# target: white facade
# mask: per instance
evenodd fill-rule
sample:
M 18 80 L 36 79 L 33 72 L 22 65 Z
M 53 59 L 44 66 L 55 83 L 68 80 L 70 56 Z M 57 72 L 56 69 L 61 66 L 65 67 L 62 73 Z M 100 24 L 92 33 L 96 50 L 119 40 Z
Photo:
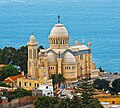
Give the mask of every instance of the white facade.
M 31 93 L 35 96 L 54 96 L 53 90 L 53 86 L 45 85 L 41 85 L 37 88 L 33 89 L 33 93 Z

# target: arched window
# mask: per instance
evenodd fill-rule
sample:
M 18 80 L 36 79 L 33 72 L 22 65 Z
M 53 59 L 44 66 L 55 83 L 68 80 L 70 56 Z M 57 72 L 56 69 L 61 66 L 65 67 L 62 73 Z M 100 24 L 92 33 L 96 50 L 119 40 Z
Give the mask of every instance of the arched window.
M 62 40 L 63 45 L 64 44 L 64 40 Z
M 55 45 L 55 41 L 54 39 L 54 43 Z
M 67 68 L 68 70 L 68 65 Z
M 66 65 L 65 68 L 66 70 Z
M 83 60 L 83 54 L 80 54 L 80 60 Z
M 56 40 L 56 44 L 58 44 L 58 40 Z
M 71 67 L 74 69 L 74 66 Z
M 70 67 L 69 65 L 69 69 L 72 69 Z
M 60 42 L 62 45 L 62 40 Z
M 36 49 L 34 49 L 33 52 L 33 59 L 34 59 L 38 58 L 36 56 Z
M 32 50 L 30 48 L 29 53 L 29 58 L 32 59 Z
M 52 44 L 54 44 L 54 40 L 52 40 Z

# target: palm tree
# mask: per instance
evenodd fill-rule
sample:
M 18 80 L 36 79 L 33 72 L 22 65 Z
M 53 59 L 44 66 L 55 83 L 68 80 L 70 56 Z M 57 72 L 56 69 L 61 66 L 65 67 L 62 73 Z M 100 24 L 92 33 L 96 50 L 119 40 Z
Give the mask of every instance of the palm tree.
M 66 80 L 63 75 L 64 74 L 60 74 L 60 73 L 56 76 L 58 76 L 58 84 L 60 88 L 60 86 L 62 82 L 63 84 L 67 81 Z
M 52 74 L 50 77 L 51 80 L 52 78 L 53 89 L 54 87 L 54 90 L 57 85 L 58 84 L 60 88 L 61 83 L 65 83 L 66 79 L 64 78 L 63 74 L 59 74 L 61 73 L 57 74 Z
M 52 79 L 53 89 L 55 89 L 55 85 L 57 84 L 56 75 L 57 74 L 52 74 L 51 76 L 50 74 L 50 79 Z

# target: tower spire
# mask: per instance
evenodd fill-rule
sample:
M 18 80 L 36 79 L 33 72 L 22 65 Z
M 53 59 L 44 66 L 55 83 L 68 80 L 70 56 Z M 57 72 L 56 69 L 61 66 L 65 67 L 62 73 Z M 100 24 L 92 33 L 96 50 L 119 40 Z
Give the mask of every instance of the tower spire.
M 60 23 L 60 15 L 58 15 L 58 23 Z

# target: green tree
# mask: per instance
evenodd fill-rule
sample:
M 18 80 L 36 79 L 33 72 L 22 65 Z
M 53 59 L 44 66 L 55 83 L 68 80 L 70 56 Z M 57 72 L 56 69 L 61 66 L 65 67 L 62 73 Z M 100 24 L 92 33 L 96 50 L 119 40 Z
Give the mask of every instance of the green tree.
M 12 47 L 6 47 L 2 49 L 0 49 L 0 64 L 11 64 L 15 65 L 20 66 L 22 71 L 26 71 L 24 72 L 27 73 L 27 60 L 28 56 L 27 58 L 28 54 L 28 51 L 27 46 L 22 46 L 21 48 L 17 49 L 16 49 Z
M 17 65 L 21 67 L 21 71 L 25 71 L 23 72 L 27 73 L 27 65 L 28 55 L 28 51 L 27 46 L 22 46 L 21 48 L 17 50 L 18 56 L 17 54 L 17 58 L 16 65 Z
M 104 72 L 106 70 L 103 70 L 101 66 L 98 68 L 100 71 L 100 72 Z
M 60 73 L 55 75 L 58 77 L 58 81 L 57 82 L 59 86 L 59 88 L 62 83 L 64 84 L 66 81 L 66 80 L 63 75 L 64 74 L 60 74 Z
M 11 64 L 4 66 L 0 71 L 0 80 L 4 80 L 6 78 L 10 76 L 18 75 L 18 71 L 17 68 L 16 68 Z
M 15 90 L 14 93 L 15 96 L 18 97 L 31 96 L 32 94 L 32 92 L 31 91 L 27 91 L 26 89 L 19 88 Z
M 53 88 L 55 89 L 57 85 L 58 84 L 60 88 L 61 83 L 65 83 L 66 81 L 66 80 L 63 75 L 64 74 L 59 74 L 61 73 L 57 74 L 52 74 L 50 77 L 50 79 L 52 79 Z
M 11 87 L 11 86 L 5 83 L 0 81 L 0 86 L 7 87 Z
M 100 79 L 98 78 L 94 80 L 93 85 L 95 88 L 103 90 L 104 88 L 104 90 L 108 90 L 109 88 L 109 81 L 108 81 L 104 79 Z
M 50 75 L 50 79 L 52 79 L 53 88 L 55 91 L 55 87 L 57 83 L 56 75 L 55 74 L 51 74 L 53 75 Z
M 32 96 L 32 91 L 28 91 L 25 89 L 20 88 L 16 89 L 14 92 L 10 92 L 4 93 L 4 96 L 8 97 L 9 102 L 10 101 L 14 99 L 26 96 Z
M 68 104 L 65 100 L 66 99 L 59 99 L 59 101 L 56 107 L 57 108 L 67 108 Z
M 83 79 L 82 81 L 78 86 L 79 90 L 80 88 L 81 97 L 83 101 L 83 104 L 87 105 L 88 103 L 89 105 L 89 99 L 93 99 L 94 88 L 93 87 L 91 83 L 91 82 L 88 81 L 88 79 Z
M 40 44 L 39 49 L 43 49 L 45 48 L 41 45 Z
M 6 47 L 0 50 L 0 63 L 5 64 L 13 63 L 14 61 L 14 59 L 17 54 L 16 55 L 17 50 L 15 48 L 11 47 Z
M 120 93 L 120 79 L 116 79 L 112 82 L 112 86 L 115 93 L 118 94 L 119 91 Z
M 58 101 L 59 103 L 59 98 L 55 97 L 41 96 L 39 97 L 38 97 L 34 103 L 35 107 L 36 108 L 55 108 L 55 106 L 57 106 Z
M 81 97 L 80 95 L 81 100 L 82 108 L 104 108 L 99 102 L 98 100 L 93 98 L 94 90 L 92 83 L 87 79 L 83 79 L 79 85 L 78 86 L 79 91 L 80 89 Z M 99 106 L 100 105 L 100 107 L 96 107 Z M 95 101 L 96 100 L 98 101 Z

